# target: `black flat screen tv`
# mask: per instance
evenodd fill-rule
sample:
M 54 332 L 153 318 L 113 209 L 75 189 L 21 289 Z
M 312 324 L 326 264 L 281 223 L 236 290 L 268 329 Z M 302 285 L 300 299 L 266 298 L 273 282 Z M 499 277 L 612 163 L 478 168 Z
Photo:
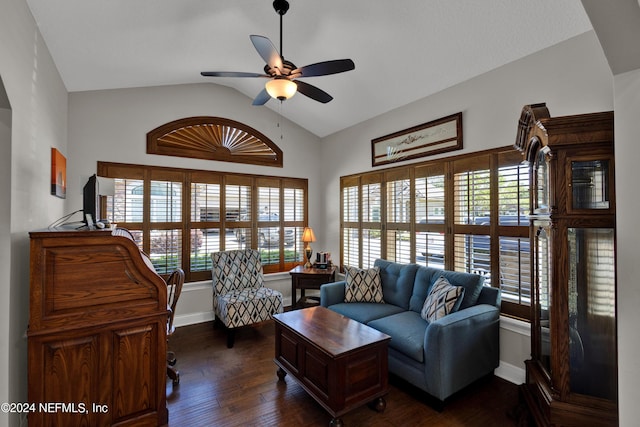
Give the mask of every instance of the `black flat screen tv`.
M 83 220 L 87 225 L 87 214 L 90 214 L 94 224 L 101 219 L 100 204 L 98 182 L 96 174 L 95 174 L 89 178 L 83 189 Z

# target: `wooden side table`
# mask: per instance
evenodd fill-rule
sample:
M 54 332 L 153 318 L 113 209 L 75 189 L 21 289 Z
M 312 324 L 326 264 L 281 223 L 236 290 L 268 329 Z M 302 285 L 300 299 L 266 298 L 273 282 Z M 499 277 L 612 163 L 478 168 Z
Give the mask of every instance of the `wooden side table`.
M 306 268 L 301 264 L 290 271 L 292 282 L 292 308 L 303 307 L 306 301 L 305 290 L 308 289 L 319 289 L 322 284 L 334 282 L 335 280 L 336 265 L 333 265 L 325 269 L 313 268 Z M 300 289 L 300 299 L 297 299 L 297 290 Z M 313 299 L 317 301 L 317 297 Z

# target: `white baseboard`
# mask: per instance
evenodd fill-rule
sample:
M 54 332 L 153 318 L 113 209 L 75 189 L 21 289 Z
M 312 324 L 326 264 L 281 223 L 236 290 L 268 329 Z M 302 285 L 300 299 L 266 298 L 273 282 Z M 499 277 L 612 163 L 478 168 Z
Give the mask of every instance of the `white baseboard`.
M 495 370 L 494 374 L 499 377 L 514 384 L 519 385 L 524 383 L 526 379 L 526 374 L 525 369 L 513 365 L 506 362 L 500 361 L 499 367 Z
M 178 327 L 213 321 L 215 318 L 213 311 L 209 311 L 207 312 L 191 313 L 183 315 L 179 315 L 177 312 L 174 320 L 174 326 Z

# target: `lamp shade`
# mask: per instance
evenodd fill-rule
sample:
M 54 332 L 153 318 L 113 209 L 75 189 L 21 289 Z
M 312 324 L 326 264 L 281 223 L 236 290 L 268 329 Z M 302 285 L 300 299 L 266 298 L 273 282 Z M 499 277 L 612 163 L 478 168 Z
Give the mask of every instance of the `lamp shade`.
M 269 95 L 274 98 L 278 99 L 282 101 L 290 98 L 295 95 L 297 89 L 297 85 L 292 81 L 285 78 L 275 78 L 270 80 L 265 84 L 265 88 Z
M 311 242 L 315 242 L 316 240 L 313 230 L 309 227 L 305 227 L 303 233 L 302 237 L 302 241 L 305 243 Z

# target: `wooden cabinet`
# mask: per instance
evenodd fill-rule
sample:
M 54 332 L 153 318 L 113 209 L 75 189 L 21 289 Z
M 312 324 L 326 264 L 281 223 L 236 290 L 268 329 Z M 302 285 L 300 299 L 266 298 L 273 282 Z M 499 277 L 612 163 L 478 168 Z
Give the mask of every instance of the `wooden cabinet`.
M 30 317 L 28 331 L 28 398 L 34 409 L 28 416 L 30 426 L 151 426 L 168 425 L 165 391 L 167 299 L 165 282 L 155 271 L 133 241 L 125 237 L 113 236 L 109 230 L 94 231 L 44 231 L 31 233 Z
M 317 306 L 273 315 L 275 326 L 275 362 L 280 368 L 277 375 L 283 381 L 287 373 L 291 374 L 307 392 L 335 418 L 329 425 L 336 426 L 344 425 L 338 417 L 366 403 L 373 402 L 377 411 L 384 411 L 386 404 L 384 397 L 388 392 L 388 343 L 391 338 L 387 335 L 321 306 Z
M 522 112 L 516 147 L 522 151 L 530 165 L 531 190 L 532 286 L 532 358 L 525 362 L 527 379 L 523 389 L 523 396 L 537 426 L 617 426 L 617 386 L 615 210 L 613 112 L 551 118 L 545 104 L 525 106 Z

